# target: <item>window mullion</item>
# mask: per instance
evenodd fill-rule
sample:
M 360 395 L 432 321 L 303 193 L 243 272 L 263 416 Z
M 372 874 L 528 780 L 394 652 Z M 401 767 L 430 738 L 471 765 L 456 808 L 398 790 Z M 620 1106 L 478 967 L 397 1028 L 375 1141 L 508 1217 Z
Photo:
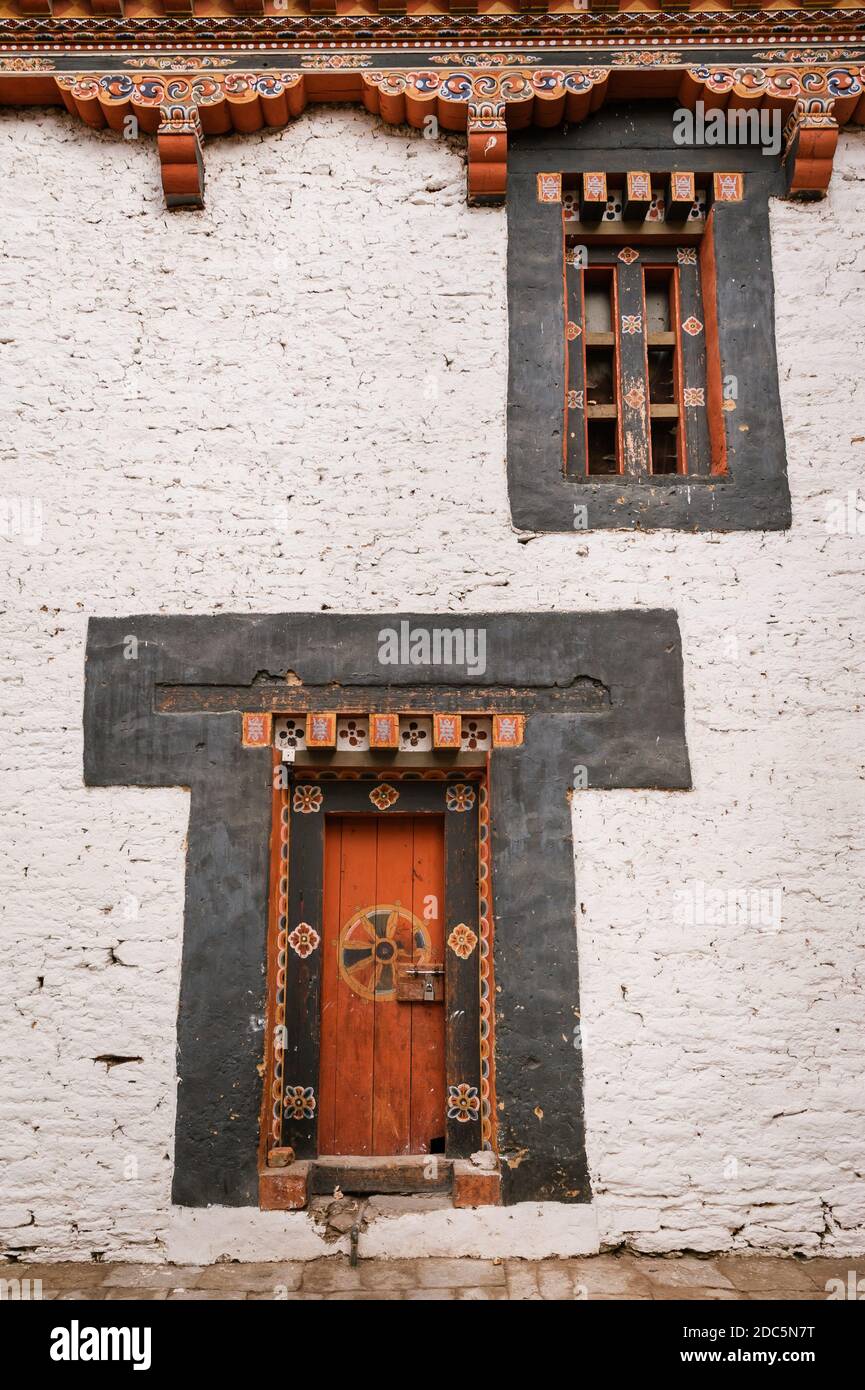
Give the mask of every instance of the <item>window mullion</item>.
M 616 272 L 617 299 L 615 328 L 618 347 L 618 387 L 620 446 L 623 473 L 630 477 L 642 477 L 649 473 L 648 378 L 646 343 L 646 318 L 643 284 L 643 271 L 640 259 L 636 258 L 629 262 L 618 260 Z

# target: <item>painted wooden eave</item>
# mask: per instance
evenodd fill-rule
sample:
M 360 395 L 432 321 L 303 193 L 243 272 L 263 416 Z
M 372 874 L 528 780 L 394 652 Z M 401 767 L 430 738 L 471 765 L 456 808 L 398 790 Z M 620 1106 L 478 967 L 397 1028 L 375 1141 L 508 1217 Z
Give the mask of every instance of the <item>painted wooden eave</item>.
M 393 18 L 289 16 L 285 19 L 176 16 L 162 20 L 71 19 L 65 14 L 38 21 L 0 20 L 0 105 L 63 107 L 91 128 L 156 136 L 168 206 L 201 207 L 204 196 L 203 144 L 207 138 L 285 127 L 312 104 L 356 103 L 389 124 L 467 136 L 469 201 L 474 204 L 502 203 L 506 194 L 508 135 L 520 129 L 581 122 L 608 101 L 666 100 L 691 108 L 779 110 L 785 122 L 784 162 L 790 196 L 821 197 L 828 187 L 840 127 L 865 124 L 865 10 L 802 12 L 696 13 L 681 11 L 627 13 L 459 15 L 418 14 Z M 513 46 L 514 25 L 536 31 L 531 52 Z M 735 57 L 718 62 L 719 49 L 738 28 Z M 259 31 L 263 41 L 251 44 L 246 29 Z

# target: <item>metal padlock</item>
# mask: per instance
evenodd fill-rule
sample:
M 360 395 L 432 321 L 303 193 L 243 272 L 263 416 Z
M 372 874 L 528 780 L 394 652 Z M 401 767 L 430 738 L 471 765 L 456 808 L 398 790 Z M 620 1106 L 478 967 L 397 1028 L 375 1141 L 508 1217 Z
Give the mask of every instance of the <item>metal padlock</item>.
M 435 993 L 433 979 L 431 975 L 427 975 L 424 980 L 423 995 L 424 1002 L 430 1001 L 434 1001 Z

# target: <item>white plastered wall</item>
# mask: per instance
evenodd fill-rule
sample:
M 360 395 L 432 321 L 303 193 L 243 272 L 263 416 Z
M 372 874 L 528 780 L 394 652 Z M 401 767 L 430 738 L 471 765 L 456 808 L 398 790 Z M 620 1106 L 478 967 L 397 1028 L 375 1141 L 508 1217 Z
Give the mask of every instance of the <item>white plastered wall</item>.
M 152 141 L 122 143 L 54 113 L 0 111 L 0 455 L 3 461 L 2 774 L 1 1235 L 7 1249 L 52 1258 L 307 1258 L 323 1249 L 306 1216 L 239 1211 L 176 1212 L 169 1206 L 175 1087 L 174 1055 L 188 797 L 182 790 L 84 789 L 81 775 L 84 636 L 89 615 L 300 610 L 675 608 L 682 628 L 692 793 L 580 792 L 573 798 L 592 1209 L 550 1206 L 380 1219 L 365 1238 L 365 1253 L 570 1253 L 624 1240 L 641 1249 L 865 1250 L 862 824 L 863 531 L 847 506 L 865 465 L 865 232 L 865 136 L 842 135 L 830 197 L 821 205 L 772 207 L 781 383 L 795 521 L 788 534 L 585 534 L 519 539 L 509 524 L 504 465 L 507 346 L 505 213 L 466 207 L 461 146 L 385 129 L 357 110 L 312 112 L 288 130 L 208 145 L 206 211 L 166 214 Z M 741 364 L 737 427 L 761 409 Z

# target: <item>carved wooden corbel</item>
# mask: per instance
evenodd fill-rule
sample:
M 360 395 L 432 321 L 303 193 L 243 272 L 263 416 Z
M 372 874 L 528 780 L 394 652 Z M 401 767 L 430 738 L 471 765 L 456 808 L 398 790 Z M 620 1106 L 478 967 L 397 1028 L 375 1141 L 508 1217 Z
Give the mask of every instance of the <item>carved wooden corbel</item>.
M 505 119 L 505 103 L 473 102 L 468 105 L 467 126 L 468 148 L 468 202 L 473 205 L 498 205 L 505 201 L 507 182 L 507 129 Z
M 852 120 L 857 124 L 862 124 L 863 80 L 865 70 L 847 66 L 802 68 L 785 67 L 713 66 L 691 67 L 683 76 L 679 94 L 681 101 L 693 109 L 697 100 L 705 100 L 707 107 L 731 110 L 742 105 L 788 111 L 783 160 L 787 176 L 787 188 L 790 197 L 819 198 L 825 195 L 830 182 L 840 123 Z
M 157 133 L 157 143 L 161 166 L 163 188 L 168 208 L 202 208 L 204 204 L 204 167 L 202 155 L 202 132 L 199 114 L 195 106 L 170 105 L 161 107 L 161 118 Z
M 832 174 L 834 156 L 839 136 L 839 126 L 834 114 L 834 98 L 810 97 L 797 100 L 785 128 L 785 146 L 783 158 L 787 179 L 787 188 L 789 196 L 806 199 L 823 197 L 827 191 Z

